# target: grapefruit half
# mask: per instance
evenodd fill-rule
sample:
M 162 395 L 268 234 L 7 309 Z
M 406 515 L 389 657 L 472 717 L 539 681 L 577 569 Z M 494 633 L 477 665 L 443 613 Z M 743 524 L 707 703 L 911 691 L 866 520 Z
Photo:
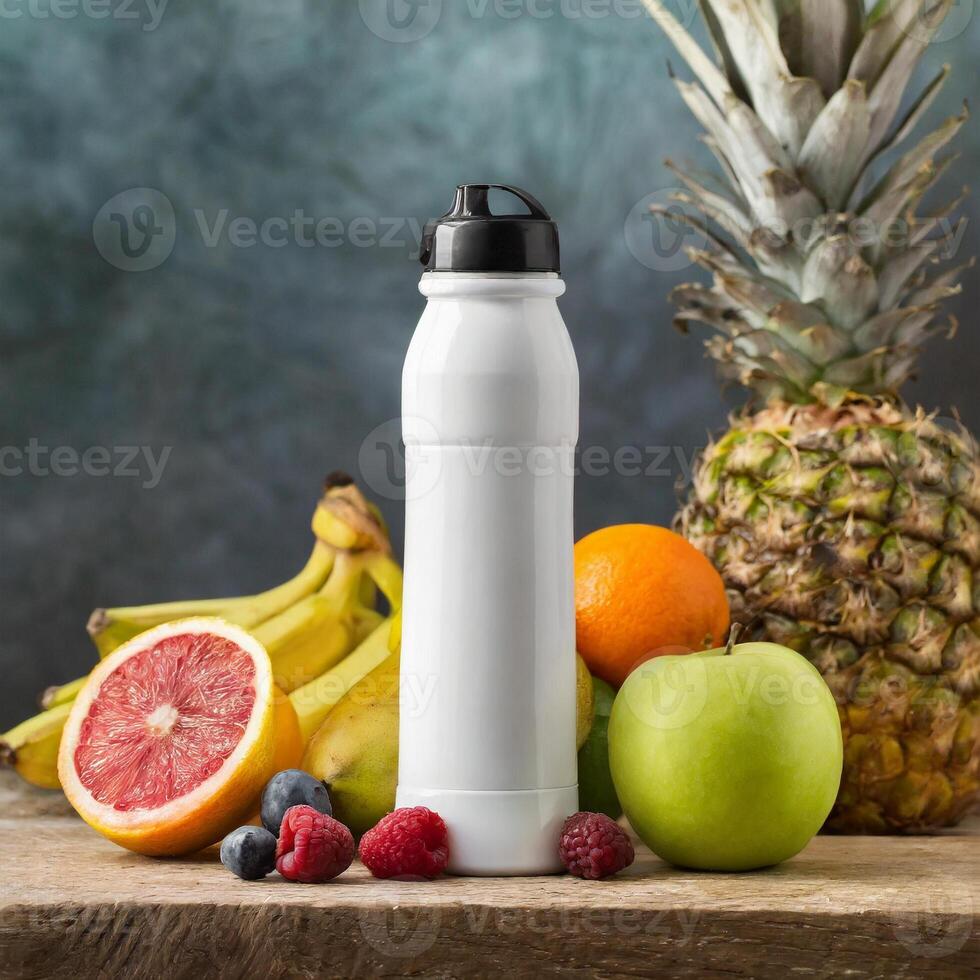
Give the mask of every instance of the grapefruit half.
M 270 662 L 264 647 L 245 631 L 220 619 L 200 618 L 167 623 L 143 633 L 121 646 L 95 668 L 71 710 L 59 748 L 59 779 L 68 799 L 85 822 L 114 842 L 138 853 L 163 856 L 191 853 L 217 841 L 255 811 L 261 791 L 276 766 L 276 699 Z

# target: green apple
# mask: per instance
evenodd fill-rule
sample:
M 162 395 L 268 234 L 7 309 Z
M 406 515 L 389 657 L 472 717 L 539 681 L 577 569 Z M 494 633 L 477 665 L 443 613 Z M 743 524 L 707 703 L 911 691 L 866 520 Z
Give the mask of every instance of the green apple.
M 675 865 L 705 870 L 742 871 L 776 864 L 797 854 L 820 828 L 830 812 L 838 790 L 842 766 L 842 734 L 834 698 L 816 668 L 796 652 L 776 644 L 755 642 L 686 655 L 657 657 L 642 664 L 627 678 L 614 703 L 608 730 L 610 767 L 617 794 L 636 833 L 658 856 Z

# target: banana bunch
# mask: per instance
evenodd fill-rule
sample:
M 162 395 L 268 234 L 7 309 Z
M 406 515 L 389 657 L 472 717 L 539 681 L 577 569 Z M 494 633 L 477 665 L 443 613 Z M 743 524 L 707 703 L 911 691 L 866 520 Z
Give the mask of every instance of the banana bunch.
M 392 557 L 387 530 L 378 509 L 367 501 L 348 476 L 332 474 L 311 520 L 315 543 L 306 564 L 296 576 L 271 589 L 253 596 L 171 602 L 144 606 L 94 610 L 86 627 L 101 658 L 141 632 L 163 623 L 196 616 L 217 616 L 250 631 L 268 650 L 277 686 L 291 697 L 305 740 L 314 733 L 328 712 L 350 687 L 383 660 L 398 643 L 402 586 L 402 571 Z M 12 767 L 28 782 L 43 788 L 58 788 L 57 755 L 62 730 L 72 703 L 88 678 L 81 678 L 45 691 L 41 699 L 42 712 L 0 736 L 0 765 Z M 375 608 L 378 591 L 386 598 L 390 611 L 387 619 Z

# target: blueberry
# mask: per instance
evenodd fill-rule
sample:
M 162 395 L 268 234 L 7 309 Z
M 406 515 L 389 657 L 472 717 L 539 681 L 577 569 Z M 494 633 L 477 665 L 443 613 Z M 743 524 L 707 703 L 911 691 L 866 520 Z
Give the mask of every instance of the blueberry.
M 298 769 L 292 769 L 279 772 L 273 777 L 266 786 L 261 798 L 261 820 L 267 830 L 278 837 L 283 817 L 289 808 L 296 805 L 307 805 L 318 811 L 327 815 L 332 815 L 332 809 L 326 785 L 309 774 Z
M 226 836 L 220 847 L 220 859 L 225 867 L 243 880 L 257 880 L 263 878 L 275 869 L 277 841 L 275 836 L 264 828 L 253 826 L 243 826 Z

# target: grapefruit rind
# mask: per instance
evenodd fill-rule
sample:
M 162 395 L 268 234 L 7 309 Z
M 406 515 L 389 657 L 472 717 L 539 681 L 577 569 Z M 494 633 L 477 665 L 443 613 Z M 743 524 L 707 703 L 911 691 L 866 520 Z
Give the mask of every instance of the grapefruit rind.
M 288 769 L 299 767 L 305 750 L 305 743 L 297 714 L 288 696 L 279 687 L 274 687 L 273 693 L 275 704 L 275 748 L 272 767 L 272 774 Z
M 91 827 L 122 847 L 147 855 L 170 856 L 191 853 L 216 842 L 251 814 L 275 763 L 275 716 L 273 675 L 267 652 L 251 634 L 218 618 L 195 618 L 168 623 L 146 631 L 119 647 L 95 668 L 74 703 L 63 732 L 58 759 L 59 780 L 70 803 Z M 75 766 L 75 751 L 83 724 L 106 679 L 128 659 L 168 638 L 186 634 L 211 634 L 230 641 L 249 654 L 255 668 L 253 683 L 256 698 L 242 737 L 220 768 L 188 793 L 157 808 L 121 811 L 96 799 L 80 779 Z

